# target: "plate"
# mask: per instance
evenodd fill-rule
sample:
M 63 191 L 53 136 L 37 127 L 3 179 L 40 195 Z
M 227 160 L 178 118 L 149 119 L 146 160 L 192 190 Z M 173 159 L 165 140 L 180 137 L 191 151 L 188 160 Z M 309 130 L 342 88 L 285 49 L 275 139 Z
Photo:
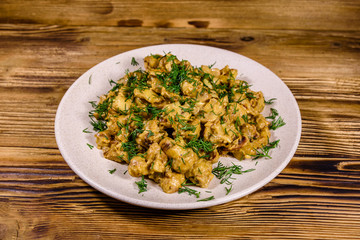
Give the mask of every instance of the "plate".
M 107 195 L 121 201 L 140 206 L 149 208 L 179 210 L 203 208 L 221 204 L 238 199 L 255 191 L 264 186 L 279 174 L 287 165 L 292 158 L 297 148 L 301 133 L 301 118 L 298 105 L 292 93 L 282 80 L 264 66 L 248 58 L 234 52 L 207 46 L 187 44 L 169 44 L 145 47 L 119 54 L 98 64 L 86 72 L 74 82 L 63 97 L 58 107 L 55 122 L 55 132 L 57 144 L 63 157 L 72 170 L 82 179 L 94 188 Z M 144 70 L 143 58 L 150 54 L 161 54 L 169 52 L 175 55 L 181 60 L 189 60 L 193 66 L 210 65 L 220 69 L 226 65 L 239 71 L 238 78 L 248 81 L 253 91 L 262 91 L 266 99 L 274 98 L 278 99 L 271 105 L 267 105 L 263 113 L 264 117 L 270 115 L 270 107 L 277 109 L 280 115 L 287 124 L 273 132 L 270 141 L 280 139 L 278 147 L 270 151 L 271 159 L 246 160 L 240 161 L 230 157 L 223 157 L 219 160 L 224 164 L 229 166 L 233 163 L 243 166 L 243 170 L 250 169 L 256 170 L 240 175 L 236 175 L 230 193 L 226 195 L 226 184 L 220 184 L 219 180 L 214 177 L 208 188 L 204 189 L 196 187 L 191 187 L 200 192 L 200 198 L 184 193 L 165 194 L 159 186 L 150 180 L 147 180 L 148 186 L 147 191 L 139 194 L 136 182 L 141 179 L 132 177 L 126 172 L 127 165 L 114 162 L 104 158 L 101 150 L 96 148 L 94 133 L 84 133 L 83 129 L 92 130 L 89 120 L 88 113 L 92 108 L 88 101 L 98 101 L 98 97 L 112 89 L 108 81 L 112 80 L 116 81 L 125 75 L 126 70 L 133 71 L 140 67 Z M 133 56 L 140 65 L 132 67 L 131 60 Z M 108 170 L 117 169 L 112 175 Z M 208 201 L 197 201 L 209 198 L 213 199 Z

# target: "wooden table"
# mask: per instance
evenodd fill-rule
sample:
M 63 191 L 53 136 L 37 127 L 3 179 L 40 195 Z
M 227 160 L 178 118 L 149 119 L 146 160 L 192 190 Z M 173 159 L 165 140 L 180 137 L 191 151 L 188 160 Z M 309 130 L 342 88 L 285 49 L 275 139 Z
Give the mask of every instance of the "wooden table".
M 0 239 L 222 239 L 360 239 L 360 2 L 355 0 L 301 1 L 268 1 L 264 0 L 248 1 L 126 1 L 117 0 L 91 1 L 42 1 L 2 0 L 0 4 Z M 54 120 L 58 104 L 66 91 L 79 76 L 94 65 L 114 55 L 140 47 L 165 43 L 190 43 L 208 45 L 230 50 L 254 59 L 272 70 L 284 81 L 294 94 L 300 107 L 303 125 L 301 142 L 293 159 L 280 175 L 258 191 L 233 202 L 205 209 L 186 211 L 160 211 L 133 206 L 113 199 L 95 190 L 73 173 L 60 154 L 54 136 Z

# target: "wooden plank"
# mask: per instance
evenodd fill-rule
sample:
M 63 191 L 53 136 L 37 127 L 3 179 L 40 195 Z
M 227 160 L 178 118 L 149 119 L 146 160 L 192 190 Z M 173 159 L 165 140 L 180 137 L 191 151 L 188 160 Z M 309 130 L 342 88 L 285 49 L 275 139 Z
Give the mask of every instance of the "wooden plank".
M 262 239 L 280 238 L 285 235 L 300 239 L 311 238 L 315 235 L 322 238 L 341 239 L 345 234 L 355 238 L 360 230 L 359 223 L 359 186 L 360 182 L 358 174 L 350 174 L 340 167 L 345 162 L 355 162 L 355 160 L 338 158 L 332 160 L 334 168 L 330 169 L 327 159 L 295 157 L 284 172 L 260 190 L 241 199 L 222 205 L 200 210 L 186 211 L 155 211 L 129 205 L 107 197 L 90 187 L 77 177 L 62 163 L 60 158 L 54 156 L 59 155 L 58 150 L 16 148 L 11 151 L 0 151 L 0 159 L 9 159 L 1 163 L 0 186 L 0 213 L 4 217 L 0 219 L 0 225 L 5 228 L 7 236 L 12 236 L 37 238 L 55 236 L 62 239 L 99 237 L 105 238 L 113 236 L 139 238 L 145 235 L 151 240 L 158 237 L 178 239 L 182 237 L 213 238 L 225 239 L 230 238 L 255 237 L 261 234 Z M 13 166 L 12 157 L 16 157 L 17 161 Z M 331 236 L 332 230 L 337 233 Z M 104 221 L 97 221 L 100 217 Z M 360 171 L 359 166 L 356 171 Z
M 21 160 L 14 169 L 9 162 L 7 167 L 1 166 L 2 177 L 0 181 L 0 211 L 6 222 L 0 220 L 0 225 L 7 230 L 7 236 L 39 238 L 57 237 L 63 239 L 103 237 L 102 238 L 120 237 L 140 238 L 146 235 L 148 239 L 163 238 L 175 239 L 186 238 L 222 239 L 235 238 L 255 238 L 261 234 L 261 239 L 283 238 L 281 236 L 291 236 L 295 239 L 312 239 L 315 234 L 319 238 L 341 239 L 344 235 L 355 238 L 360 230 L 359 223 L 359 177 L 354 175 L 352 179 L 345 175 L 337 174 L 330 169 L 312 168 L 316 162 L 323 166 L 328 164 L 309 158 L 294 158 L 286 170 L 262 189 L 241 199 L 226 204 L 205 209 L 189 211 L 155 211 L 129 205 L 107 197 L 88 186 L 77 178 L 72 179 L 68 170 L 57 167 L 46 168 L 46 155 L 53 154 L 53 150 L 36 149 L 33 159 L 40 159 L 38 165 L 28 165 L 21 169 Z M 16 167 L 31 176 L 24 179 L 22 174 L 14 175 Z M 16 149 L 20 154 L 20 159 L 27 154 L 28 149 Z M 335 159 L 334 164 L 348 159 Z M 339 184 L 328 187 L 329 182 Z M 52 180 L 44 179 L 45 175 Z M 0 151 L 1 159 L 4 151 Z M 304 163 L 310 164 L 304 167 Z
M 289 236 L 293 239 L 311 239 L 315 236 L 322 239 L 342 239 L 345 235 L 357 240 L 358 227 L 359 220 L 358 207 L 339 203 L 326 196 L 322 198 L 303 199 L 289 198 L 278 201 L 267 200 L 260 202 L 248 199 L 204 210 L 181 212 L 152 211 L 122 204 L 115 201 L 107 201 L 99 197 L 90 197 L 85 201 L 73 203 L 68 203 L 60 200 L 57 204 L 39 203 L 31 204 L 25 201 L 21 204 L 7 203 L 9 209 L 22 209 L 21 214 L 12 211 L 5 213 L 9 221 L 3 225 L 13 227 L 9 233 L 17 234 L 20 238 L 25 237 L 33 238 L 48 237 L 66 239 L 81 238 L 79 239 L 123 238 L 138 239 L 146 235 L 146 239 L 181 239 L 188 238 L 211 239 L 226 239 L 233 238 L 242 239 L 257 238 L 261 235 L 261 239 L 280 239 L 284 236 Z M 104 221 L 96 221 L 96 216 L 100 217 Z M 334 226 L 334 218 L 339 223 Z M 30 215 L 37 216 L 30 220 Z M 118 213 L 114 215 L 110 209 Z M 211 211 L 211 217 L 206 213 Z
M 303 0 L 285 1 L 281 0 L 269 1 L 264 0 L 246 1 L 207 1 L 203 0 L 191 1 L 177 1 L 171 2 L 142 0 L 137 2 L 116 0 L 96 1 L 73 1 L 69 2 L 44 0 L 38 1 L 28 1 L 14 0 L 0 2 L 0 23 L 38 23 L 43 24 L 97 26 L 140 27 L 151 27 L 166 28 L 170 27 L 183 28 L 205 28 L 260 29 L 282 29 L 337 30 L 359 31 L 360 27 L 360 7 L 357 0 L 343 0 L 315 1 Z
M 360 69 L 357 64 L 360 56 L 360 34 L 352 32 L 281 31 L 275 30 L 185 29 L 124 28 L 108 27 L 70 27 L 35 25 L 0 25 L 0 87 L 59 87 L 67 88 L 83 73 L 96 64 L 110 57 L 122 52 L 149 45 L 172 43 L 189 43 L 209 45 L 226 49 L 242 54 L 255 60 L 269 68 L 287 82 L 297 88 L 310 87 L 320 81 L 327 82 L 332 89 L 326 88 L 318 91 L 326 91 L 340 88 L 339 94 L 358 96 Z M 350 84 L 354 87 L 347 88 L 344 84 Z

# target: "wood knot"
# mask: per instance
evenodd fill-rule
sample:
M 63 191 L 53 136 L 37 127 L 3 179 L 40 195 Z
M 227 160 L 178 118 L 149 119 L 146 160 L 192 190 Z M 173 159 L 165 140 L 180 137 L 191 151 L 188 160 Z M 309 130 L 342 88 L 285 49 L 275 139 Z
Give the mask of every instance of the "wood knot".
M 247 42 L 255 40 L 254 39 L 254 37 L 250 36 L 245 36 L 241 38 L 241 40 Z
M 161 28 L 169 28 L 173 26 L 174 25 L 170 22 L 162 21 L 155 23 L 155 26 Z
M 121 20 L 117 22 L 117 26 L 122 27 L 141 27 L 143 23 L 143 21 L 138 19 L 127 19 L 125 20 Z
M 195 26 L 197 28 L 207 28 L 209 25 L 210 24 L 209 21 L 188 21 L 188 24 L 191 25 Z
M 90 37 L 84 37 L 80 39 L 80 42 L 89 42 L 90 41 Z

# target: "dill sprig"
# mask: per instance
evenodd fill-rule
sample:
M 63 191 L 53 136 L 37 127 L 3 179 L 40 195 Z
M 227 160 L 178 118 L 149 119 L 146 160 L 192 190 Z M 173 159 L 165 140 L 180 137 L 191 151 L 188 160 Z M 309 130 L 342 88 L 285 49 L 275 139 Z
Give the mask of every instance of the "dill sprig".
M 272 149 L 276 148 L 278 145 L 280 140 L 275 140 L 277 141 L 269 142 L 268 145 L 261 147 L 263 148 L 257 149 L 256 150 L 256 154 L 251 156 L 253 157 L 253 161 L 254 160 L 264 157 L 264 158 L 268 158 L 271 159 L 271 156 L 269 155 L 269 151 Z
M 233 185 L 231 184 L 229 188 L 225 187 L 226 192 L 226 196 L 227 195 L 231 192 Z
M 270 119 L 274 120 L 279 114 L 277 110 L 273 108 L 270 108 L 271 114 L 271 115 L 264 118 L 269 119 Z
M 90 118 L 91 122 L 90 120 L 90 123 L 93 127 L 94 131 L 97 131 L 98 132 L 106 130 L 107 128 L 106 122 L 101 120 L 97 120 L 93 118 Z
M 280 115 L 276 120 L 273 121 L 269 127 L 269 129 L 274 130 L 283 126 L 286 125 L 286 124 Z
M 131 60 L 131 65 L 134 66 L 138 66 L 139 64 L 135 59 L 133 56 Z
M 140 181 L 135 182 L 137 185 L 139 189 L 138 195 L 139 194 L 143 192 L 146 192 L 147 190 L 147 183 L 144 177 L 144 175 L 143 175 Z
M 197 202 L 206 201 L 214 200 L 216 198 L 214 196 L 210 196 L 210 197 L 198 200 L 197 201 Z
M 211 68 L 216 64 L 216 60 L 213 64 L 207 66 L 210 68 Z
M 212 142 L 203 140 L 202 138 L 195 139 L 193 138 L 192 140 L 188 142 L 185 146 L 185 148 L 190 148 L 200 157 L 208 157 L 208 154 L 215 150 L 214 145 Z M 201 155 L 201 151 L 205 153 L 205 155 Z
M 109 91 L 115 91 L 123 86 L 124 86 L 124 84 L 120 84 L 111 79 L 109 81 L 110 86 L 116 85 Z
M 276 100 L 278 100 L 276 98 L 272 98 L 268 100 L 265 100 L 264 98 L 264 103 L 267 104 L 271 104 Z
M 271 119 L 273 120 L 270 125 L 269 128 L 271 130 L 276 130 L 276 129 L 281 127 L 285 125 L 287 125 L 286 124 L 282 118 L 279 114 L 277 110 L 273 108 L 270 108 L 271 114 L 270 116 L 266 117 L 266 119 Z
M 187 193 L 190 195 L 194 195 L 197 198 L 201 197 L 200 196 L 200 192 L 195 190 L 188 187 L 186 186 L 189 185 L 194 185 L 192 184 L 183 183 L 181 188 L 178 189 L 178 193 L 180 193 L 178 194 L 186 192 Z
M 91 149 L 95 148 L 94 147 L 94 146 L 88 143 L 87 142 L 87 146 Z
M 112 107 L 113 101 L 113 97 L 105 99 L 102 103 L 96 104 L 96 102 L 92 101 L 88 102 L 91 104 L 94 109 L 89 112 L 90 122 L 91 125 L 93 126 L 93 130 L 99 132 L 99 131 L 103 131 L 107 129 L 107 126 L 105 120 L 107 118 L 109 109 Z
M 158 79 L 159 79 L 162 86 L 167 90 L 171 92 L 179 94 L 181 90 L 181 83 L 186 80 L 190 79 L 189 75 L 189 71 L 188 71 L 186 66 L 184 65 L 179 65 L 173 62 L 171 71 L 169 72 L 164 72 L 160 74 L 157 74 Z
M 250 85 L 245 81 L 242 81 L 241 84 L 240 83 L 238 90 L 237 88 L 235 92 L 242 93 L 240 94 L 245 93 L 246 93 L 250 86 L 251 88 L 251 85 Z
M 157 118 L 163 113 L 167 110 L 165 109 L 163 109 L 157 108 L 149 104 L 148 106 L 147 104 L 145 111 L 151 115 L 150 120 L 156 119 Z
M 246 92 L 245 94 L 247 98 L 252 99 L 256 98 L 256 96 L 253 96 L 255 95 L 251 92 Z
M 172 168 L 173 160 L 172 158 L 169 158 L 165 166 L 165 167 L 170 166 L 168 167 Z
M 137 155 L 139 151 L 137 145 L 138 144 L 134 141 L 129 141 L 127 142 L 123 142 L 121 146 L 121 149 L 126 152 L 127 152 L 129 161 L 135 156 Z
M 136 89 L 143 90 L 150 87 L 147 82 L 149 73 L 141 70 L 142 69 L 139 69 L 130 74 L 128 73 L 127 72 L 128 79 L 125 90 L 127 99 L 131 99 L 134 95 L 134 90 Z M 139 77 L 134 73 L 140 73 L 140 75 Z
M 219 161 L 218 164 L 218 166 L 212 170 L 212 173 L 219 179 L 221 184 L 225 183 L 228 185 L 232 184 L 233 183 L 229 180 L 233 180 L 235 179 L 231 176 L 234 174 L 240 175 L 241 174 L 253 171 L 256 169 L 252 169 L 242 170 L 243 167 L 239 165 L 234 165 L 236 164 L 232 163 L 232 166 L 226 166 Z
M 86 128 L 82 130 L 84 133 L 93 133 L 89 131 L 88 132 L 88 128 Z

